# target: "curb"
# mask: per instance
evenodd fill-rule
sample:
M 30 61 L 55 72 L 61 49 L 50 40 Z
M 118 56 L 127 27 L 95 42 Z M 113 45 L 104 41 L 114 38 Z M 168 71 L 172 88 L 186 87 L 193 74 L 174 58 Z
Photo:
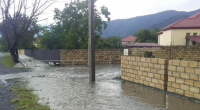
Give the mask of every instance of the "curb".
M 19 60 L 22 64 L 25 68 L 26 66 L 19 58 Z

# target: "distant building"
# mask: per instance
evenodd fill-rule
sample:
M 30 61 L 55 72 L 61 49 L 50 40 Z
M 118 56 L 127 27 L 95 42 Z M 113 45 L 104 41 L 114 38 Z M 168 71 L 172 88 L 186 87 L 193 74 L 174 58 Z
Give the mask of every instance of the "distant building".
M 162 28 L 160 32 L 158 32 L 158 44 L 165 46 L 174 45 L 199 45 L 200 43 L 200 12 L 197 13 L 187 18 L 182 19 L 171 24 L 163 28 Z
M 124 44 L 129 44 L 134 42 L 137 38 L 138 37 L 132 36 L 128 36 L 121 39 L 122 46 L 126 45 Z
M 154 43 L 136 43 L 132 44 L 126 44 L 127 49 L 128 48 L 139 47 L 141 48 L 142 47 L 161 47 L 161 45 Z

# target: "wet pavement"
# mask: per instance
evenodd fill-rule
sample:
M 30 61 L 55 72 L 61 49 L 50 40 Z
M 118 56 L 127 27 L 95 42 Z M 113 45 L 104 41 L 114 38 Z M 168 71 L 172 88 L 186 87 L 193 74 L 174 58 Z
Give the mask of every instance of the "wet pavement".
M 20 80 L 24 81 L 28 81 L 28 87 L 35 89 L 34 93 L 38 94 L 39 98 L 40 98 L 39 103 L 46 104 L 50 106 L 52 110 L 199 110 L 200 104 L 194 102 L 183 98 L 172 95 L 162 91 L 160 91 L 132 83 L 124 81 L 118 80 L 113 80 L 113 78 L 120 75 L 120 65 L 96 65 L 96 82 L 94 83 L 89 82 L 88 67 L 84 66 L 75 66 L 55 67 L 51 67 L 43 62 L 33 59 L 30 62 L 28 58 L 23 62 L 28 62 L 26 67 L 33 68 L 33 72 L 22 73 L 9 75 L 1 75 L 0 78 L 9 81 L 7 82 L 15 84 L 15 82 Z M 30 63 L 33 62 L 33 64 Z

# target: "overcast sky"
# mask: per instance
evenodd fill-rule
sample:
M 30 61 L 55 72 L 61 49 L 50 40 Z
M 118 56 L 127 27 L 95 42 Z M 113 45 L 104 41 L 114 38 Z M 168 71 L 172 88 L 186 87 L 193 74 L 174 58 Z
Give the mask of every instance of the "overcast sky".
M 110 20 L 123 19 L 130 18 L 138 16 L 148 15 L 149 14 L 154 14 L 163 11 L 168 10 L 187 11 L 191 11 L 195 10 L 200 9 L 200 0 L 99 0 L 94 4 L 99 8 L 104 5 L 106 6 L 111 13 L 110 18 L 112 19 Z M 48 20 L 42 22 L 42 24 L 48 24 L 53 22 L 54 8 L 58 8 L 62 10 L 64 8 L 64 4 L 72 0 L 57 0 L 60 2 L 58 2 L 53 5 L 48 9 L 45 12 L 39 19 L 49 18 L 48 19 Z

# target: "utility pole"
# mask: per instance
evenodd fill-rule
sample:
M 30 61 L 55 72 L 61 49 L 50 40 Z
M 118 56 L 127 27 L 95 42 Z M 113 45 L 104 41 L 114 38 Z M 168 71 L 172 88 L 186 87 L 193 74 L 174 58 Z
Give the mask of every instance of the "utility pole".
M 89 75 L 90 81 L 95 81 L 95 50 L 94 35 L 94 0 L 89 0 L 89 41 L 90 39 L 89 44 L 89 49 L 88 54 L 90 58 L 88 59 L 89 61 L 89 73 L 90 71 Z
M 88 65 L 87 65 L 89 68 L 90 64 L 90 39 L 88 37 Z

